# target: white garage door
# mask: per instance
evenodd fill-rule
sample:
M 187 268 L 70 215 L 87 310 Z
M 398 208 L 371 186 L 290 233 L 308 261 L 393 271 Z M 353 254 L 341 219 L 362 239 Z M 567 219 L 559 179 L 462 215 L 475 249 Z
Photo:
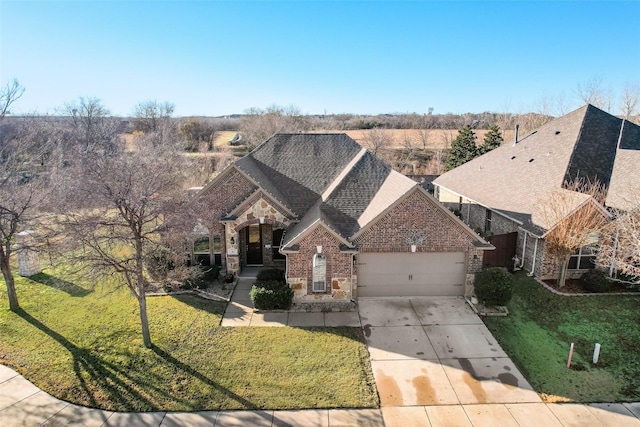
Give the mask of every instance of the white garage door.
M 358 257 L 358 284 L 357 293 L 358 297 L 391 296 L 451 296 L 464 295 L 464 287 L 466 272 L 465 253 L 360 253 Z

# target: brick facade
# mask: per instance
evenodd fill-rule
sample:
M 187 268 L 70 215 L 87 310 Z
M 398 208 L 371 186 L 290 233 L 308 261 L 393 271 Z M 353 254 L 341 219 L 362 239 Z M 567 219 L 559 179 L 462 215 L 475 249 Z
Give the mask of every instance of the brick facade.
M 341 242 L 323 226 L 318 225 L 298 243 L 300 248 L 297 253 L 287 254 L 287 276 L 288 282 L 295 292 L 294 301 L 316 301 L 321 300 L 342 301 L 351 299 L 353 263 L 353 254 L 340 252 L 340 246 Z M 314 292 L 312 282 L 313 257 L 317 252 L 318 245 L 322 245 L 322 252 L 326 257 L 326 292 Z
M 359 236 L 355 240 L 361 252 L 410 252 L 411 248 L 406 239 L 412 229 L 417 229 L 426 231 L 426 238 L 424 242 L 416 247 L 416 252 L 463 252 L 467 254 L 466 269 L 467 273 L 465 294 L 471 293 L 475 272 L 480 271 L 482 267 L 482 251 L 473 245 L 475 239 L 465 231 L 456 219 L 452 217 L 439 206 L 437 201 L 420 191 L 415 191 L 389 211 L 373 225 Z
M 227 213 L 231 211 L 249 196 L 256 191 L 257 187 L 242 174 L 233 167 L 228 170 L 223 171 L 222 175 L 218 176 L 210 186 L 206 187 L 195 202 L 194 207 L 210 233 L 210 239 L 217 235 L 222 236 L 226 235 L 225 225 L 220 223 L 220 219 Z M 238 252 L 238 239 L 233 245 L 228 239 L 222 238 L 222 269 L 236 272 L 239 265 L 239 259 L 237 255 L 228 254 L 229 248 Z

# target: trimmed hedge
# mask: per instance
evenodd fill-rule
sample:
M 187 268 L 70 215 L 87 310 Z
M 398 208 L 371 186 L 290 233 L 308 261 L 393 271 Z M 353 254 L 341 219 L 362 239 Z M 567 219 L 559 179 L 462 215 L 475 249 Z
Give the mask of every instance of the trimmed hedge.
M 604 271 L 594 269 L 588 271 L 583 274 L 580 280 L 583 289 L 589 292 L 598 293 L 605 293 L 610 291 L 613 283 L 609 280 Z
M 277 281 L 285 284 L 285 274 L 284 270 L 280 269 L 273 268 L 271 269 L 265 269 L 260 271 L 257 275 L 257 279 L 259 282 L 268 281 Z
M 511 300 L 513 293 L 514 278 L 512 274 L 508 272 L 505 268 L 499 267 L 492 267 L 476 273 L 475 282 L 475 293 L 479 300 L 488 306 L 504 306 Z
M 254 283 L 250 292 L 250 297 L 255 308 L 262 310 L 274 310 L 279 309 L 284 310 L 288 310 L 291 306 L 293 300 L 294 292 L 287 284 L 276 280 L 270 280 L 266 281 L 258 281 Z

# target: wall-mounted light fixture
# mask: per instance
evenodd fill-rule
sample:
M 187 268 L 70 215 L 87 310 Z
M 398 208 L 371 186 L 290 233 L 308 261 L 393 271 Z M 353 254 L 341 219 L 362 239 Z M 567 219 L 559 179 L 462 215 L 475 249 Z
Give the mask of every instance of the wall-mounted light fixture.
M 230 238 L 230 242 L 233 246 L 235 244 L 235 240 L 233 236 Z
M 414 253 L 417 251 L 417 246 L 422 245 L 426 241 L 427 235 L 425 231 L 421 229 L 409 229 L 407 233 L 405 241 L 410 247 L 411 252 Z

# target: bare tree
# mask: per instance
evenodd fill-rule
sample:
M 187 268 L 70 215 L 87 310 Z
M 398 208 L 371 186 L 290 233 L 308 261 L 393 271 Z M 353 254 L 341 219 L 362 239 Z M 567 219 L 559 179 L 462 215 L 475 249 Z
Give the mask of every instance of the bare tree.
M 117 149 L 118 120 L 110 116 L 110 112 L 102 103 L 98 98 L 91 97 L 85 98 L 81 96 L 78 100 L 65 104 L 61 110 L 61 113 L 68 118 L 69 125 L 70 130 L 68 146 L 79 147 L 85 150 L 99 149 L 102 150 L 113 150 Z
M 308 119 L 300 111 L 297 107 L 293 106 L 284 107 L 273 105 L 266 109 L 252 108 L 248 110 L 243 117 L 240 126 L 240 132 L 242 136 L 242 142 L 246 145 L 248 149 L 252 149 L 272 136 L 276 133 L 281 133 L 285 132 L 290 133 L 307 131 L 310 125 Z
M 613 94 L 610 88 L 605 88 L 603 85 L 603 80 L 601 76 L 598 76 L 581 83 L 579 83 L 575 91 L 576 98 L 585 104 L 587 103 L 595 106 L 605 111 L 612 111 Z
M 26 249 L 16 245 L 15 238 L 18 233 L 38 224 L 43 214 L 42 209 L 50 194 L 47 184 L 47 174 L 42 167 L 42 160 L 50 149 L 47 142 L 37 137 L 37 126 L 30 123 L 23 126 L 12 139 L 0 145 L 0 268 L 6 285 L 10 310 L 15 311 L 19 309 L 19 305 L 13 273 L 11 269 L 12 254 L 15 250 Z M 5 93 L 1 96 L 10 97 L 15 95 Z M 21 94 L 23 91 L 13 91 L 13 94 Z M 5 102 L 6 107 L 10 106 L 13 102 Z
M 635 208 L 627 212 L 619 212 L 615 220 L 608 225 L 604 230 L 602 239 L 598 249 L 598 263 L 600 267 L 608 267 L 611 274 L 616 273 L 620 273 L 637 282 L 640 278 L 640 206 L 636 206 Z
M 370 130 L 365 133 L 363 139 L 363 143 L 367 149 L 368 149 L 375 155 L 383 158 L 392 147 L 393 143 L 392 137 L 385 129 L 375 128 Z
M 627 82 L 624 89 L 622 96 L 621 103 L 621 114 L 624 119 L 629 120 L 637 119 L 636 116 L 640 115 L 640 84 Z
M 17 101 L 24 93 L 25 89 L 20 84 L 18 80 L 14 78 L 9 82 L 2 88 L 0 90 L 0 120 L 2 120 L 6 115 L 10 113 L 10 109 L 11 105 Z
M 542 218 L 549 228 L 544 237 L 546 251 L 556 258 L 559 268 L 558 287 L 564 287 L 569 261 L 572 255 L 582 247 L 596 243 L 600 234 L 609 220 L 609 215 L 603 207 L 606 191 L 603 185 L 598 182 L 592 183 L 582 179 L 578 179 L 573 182 L 567 182 L 563 189 L 559 189 L 542 202 Z
M 135 129 L 145 132 L 158 132 L 170 119 L 175 110 L 175 105 L 168 102 L 160 102 L 153 100 L 147 100 L 137 104 L 134 109 L 134 123 Z
M 84 271 L 116 278 L 131 291 L 138 303 L 144 345 L 150 348 L 151 344 L 146 305 L 146 293 L 149 283 L 147 276 L 154 253 L 167 250 L 167 242 L 161 235 L 178 238 L 183 217 L 179 212 L 185 197 L 183 156 L 170 147 L 155 147 L 147 140 L 142 138 L 135 141 L 135 146 L 129 151 L 105 152 L 85 151 L 80 162 L 73 172 L 76 180 L 69 190 L 75 198 L 63 210 L 63 224 L 67 243 L 72 245 L 73 250 L 66 249 L 71 261 Z

